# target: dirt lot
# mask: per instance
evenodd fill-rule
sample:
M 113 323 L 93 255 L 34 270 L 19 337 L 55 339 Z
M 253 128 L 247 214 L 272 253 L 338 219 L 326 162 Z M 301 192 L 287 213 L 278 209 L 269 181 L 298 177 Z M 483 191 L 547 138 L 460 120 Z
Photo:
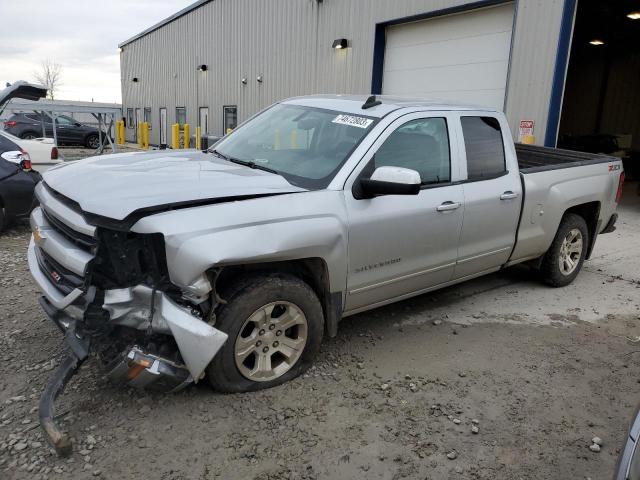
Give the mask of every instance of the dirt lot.
M 41 315 L 24 257 L 29 235 L 26 226 L 15 227 L 0 237 L 0 478 L 219 479 L 567 479 L 610 479 L 622 440 L 640 397 L 640 203 L 631 184 L 616 232 L 599 238 L 594 257 L 572 286 L 553 290 L 538 284 L 529 269 L 517 268 L 344 320 L 337 338 L 325 341 L 315 368 L 302 378 L 269 391 L 237 395 L 218 395 L 204 383 L 171 395 L 149 395 L 108 385 L 93 362 L 86 363 L 56 405 L 75 441 L 75 453 L 70 460 L 58 460 L 42 438 L 37 422 L 37 403 L 48 375 L 60 359 L 63 346 L 59 332 Z M 604 439 L 601 453 L 588 450 L 595 435 Z

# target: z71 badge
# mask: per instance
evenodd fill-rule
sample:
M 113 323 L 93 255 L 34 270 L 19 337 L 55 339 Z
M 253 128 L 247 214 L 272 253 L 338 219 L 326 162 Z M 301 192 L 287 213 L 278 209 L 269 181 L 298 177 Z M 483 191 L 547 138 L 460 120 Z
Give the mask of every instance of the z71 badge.
M 621 167 L 620 164 L 613 164 L 608 166 L 608 170 L 609 172 L 614 171 L 620 170 Z

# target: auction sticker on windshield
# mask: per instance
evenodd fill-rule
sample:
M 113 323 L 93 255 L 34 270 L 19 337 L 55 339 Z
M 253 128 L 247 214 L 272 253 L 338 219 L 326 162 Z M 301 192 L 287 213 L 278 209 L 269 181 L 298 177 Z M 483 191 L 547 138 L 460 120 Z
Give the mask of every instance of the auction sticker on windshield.
M 361 117 L 343 114 L 337 116 L 332 122 L 333 123 L 347 125 L 365 129 L 368 128 L 371 123 L 373 123 L 373 120 L 365 117 Z

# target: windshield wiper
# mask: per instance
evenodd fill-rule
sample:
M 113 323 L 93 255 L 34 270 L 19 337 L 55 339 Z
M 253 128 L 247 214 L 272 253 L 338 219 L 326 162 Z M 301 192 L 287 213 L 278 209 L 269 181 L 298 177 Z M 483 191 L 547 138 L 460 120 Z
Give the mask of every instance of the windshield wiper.
M 224 154 L 216 150 L 212 150 L 211 153 L 213 153 L 219 157 L 230 162 L 241 165 L 246 166 L 250 168 L 264 171 L 275 174 L 280 175 L 280 173 L 275 170 L 265 166 L 258 164 L 253 161 L 246 161 L 234 158 Z

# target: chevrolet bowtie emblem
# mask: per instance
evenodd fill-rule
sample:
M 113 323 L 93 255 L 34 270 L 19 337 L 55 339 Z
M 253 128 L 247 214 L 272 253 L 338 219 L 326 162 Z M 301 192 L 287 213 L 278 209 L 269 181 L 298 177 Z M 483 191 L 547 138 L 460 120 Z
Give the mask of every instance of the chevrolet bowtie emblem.
M 33 230 L 33 234 L 34 242 L 39 245 L 43 242 L 43 238 L 41 235 L 38 227 L 37 227 Z

